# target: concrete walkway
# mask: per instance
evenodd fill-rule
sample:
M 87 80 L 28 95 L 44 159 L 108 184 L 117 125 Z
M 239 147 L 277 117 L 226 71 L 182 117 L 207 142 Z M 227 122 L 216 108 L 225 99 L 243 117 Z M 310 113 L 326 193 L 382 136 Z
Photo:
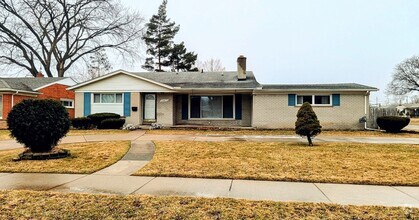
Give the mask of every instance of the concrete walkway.
M 312 183 L 290 182 L 219 179 L 185 178 L 163 177 L 143 177 L 123 175 L 101 174 L 84 175 L 68 174 L 4 173 L 0 173 L 0 189 L 12 190 L 17 189 L 83 193 L 118 194 L 124 195 L 133 194 L 143 194 L 160 196 L 167 195 L 187 196 L 212 198 L 219 197 L 258 200 L 265 200 L 293 202 L 314 202 L 333 203 L 345 205 L 373 205 L 394 206 L 419 207 L 419 187 L 400 187 L 365 185 L 339 184 Z
M 155 148 L 151 140 L 179 140 L 202 141 L 263 141 L 286 142 L 292 141 L 305 142 L 305 139 L 295 136 L 245 136 L 183 135 L 148 135 L 143 131 L 135 131 L 126 134 L 110 135 L 73 136 L 64 138 L 63 143 L 71 143 L 95 141 L 122 140 L 132 140 L 132 145 L 127 154 L 119 161 L 113 165 L 90 175 L 66 174 L 13 173 L 0 173 L 0 189 L 20 189 L 67 192 L 118 194 L 125 195 L 134 194 L 191 196 L 202 197 L 218 197 L 260 200 L 337 203 L 336 204 L 400 206 L 419 207 L 419 187 L 385 186 L 342 184 L 312 183 L 244 180 L 162 177 L 129 176 L 133 173 L 144 166 L 152 159 Z M 314 141 L 321 142 L 349 142 L 372 143 L 419 143 L 419 138 L 373 138 L 319 137 Z M 23 147 L 13 141 L 0 141 L 0 149 Z

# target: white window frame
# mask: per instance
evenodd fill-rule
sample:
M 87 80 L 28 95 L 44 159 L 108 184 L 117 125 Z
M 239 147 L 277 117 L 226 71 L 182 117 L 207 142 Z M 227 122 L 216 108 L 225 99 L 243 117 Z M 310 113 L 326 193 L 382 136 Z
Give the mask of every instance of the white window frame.
M 99 104 L 103 105 L 112 104 L 123 104 L 124 102 L 124 95 L 125 94 L 116 92 L 114 93 L 110 93 L 105 92 L 101 93 L 92 93 L 91 102 L 93 104 Z M 113 94 L 114 96 L 115 102 L 111 103 L 103 103 L 102 100 L 102 95 L 104 94 Z M 121 94 L 121 102 L 116 102 L 117 98 L 116 100 L 116 94 Z M 99 98 L 100 102 L 95 102 L 94 97 L 97 94 L 101 96 Z
M 319 94 L 315 95 L 301 94 L 296 94 L 295 97 L 295 102 L 296 106 L 302 106 L 303 103 L 299 104 L 298 101 L 298 96 L 311 96 L 312 98 L 312 102 L 311 106 L 317 106 L 322 107 L 322 106 L 326 107 L 330 107 L 334 105 L 333 104 L 332 95 L 323 95 Z M 315 104 L 315 96 L 329 96 L 330 104 Z
M 62 105 L 66 108 L 68 108 L 73 109 L 74 107 L 74 99 L 60 99 L 61 104 L 64 104 L 61 102 L 66 101 L 71 103 L 71 106 L 66 106 Z
M 236 114 L 235 105 L 235 94 L 189 94 L 188 97 L 188 120 L 228 120 L 235 120 L 236 117 L 235 112 Z M 231 118 L 191 118 L 191 96 L 222 96 L 220 97 L 227 96 L 232 96 L 233 98 L 233 117 Z M 222 97 L 221 109 L 222 111 L 222 115 L 224 115 L 223 109 L 224 107 L 224 101 Z

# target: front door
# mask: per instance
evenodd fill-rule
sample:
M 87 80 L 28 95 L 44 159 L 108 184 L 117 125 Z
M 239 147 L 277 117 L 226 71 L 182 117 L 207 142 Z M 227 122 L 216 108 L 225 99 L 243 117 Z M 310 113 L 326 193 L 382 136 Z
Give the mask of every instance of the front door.
M 144 99 L 143 112 L 144 112 L 143 117 L 145 123 L 149 123 L 157 121 L 156 120 L 156 94 L 152 94 L 150 93 L 144 95 Z

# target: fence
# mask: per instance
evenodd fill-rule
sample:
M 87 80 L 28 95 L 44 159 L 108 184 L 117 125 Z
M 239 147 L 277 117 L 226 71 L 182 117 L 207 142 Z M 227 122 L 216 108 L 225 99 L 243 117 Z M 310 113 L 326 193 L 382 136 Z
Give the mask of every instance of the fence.
M 392 108 L 374 107 L 370 107 L 369 112 L 369 116 L 367 120 L 367 127 L 370 128 L 378 129 L 378 126 L 376 122 L 377 117 L 386 116 L 398 116 L 398 113 L 396 108 Z

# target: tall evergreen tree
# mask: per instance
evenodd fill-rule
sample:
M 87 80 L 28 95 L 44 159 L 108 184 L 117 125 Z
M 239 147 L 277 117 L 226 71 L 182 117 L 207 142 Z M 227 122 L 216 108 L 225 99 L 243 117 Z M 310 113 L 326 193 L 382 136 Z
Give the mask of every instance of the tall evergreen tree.
M 316 136 L 316 135 L 321 133 L 321 126 L 319 120 L 318 120 L 316 115 L 311 106 L 308 102 L 304 102 L 298 111 L 297 116 L 297 120 L 295 124 L 295 128 L 296 134 L 300 135 L 301 136 L 306 136 L 309 143 L 309 146 L 313 146 L 312 139 L 312 137 Z
M 171 65 L 170 56 L 172 52 L 173 44 L 173 39 L 176 34 L 179 30 L 179 25 L 176 25 L 175 22 L 171 22 L 169 18 L 167 18 L 166 12 L 167 0 L 163 0 L 163 3 L 159 6 L 158 13 L 152 16 L 151 20 L 146 25 L 147 30 L 143 38 L 148 48 L 147 50 L 147 54 L 152 56 L 147 57 L 145 63 L 142 67 L 149 71 L 164 71 L 162 67 L 168 67 Z
M 184 71 L 198 71 L 198 67 L 195 67 L 195 63 L 197 59 L 197 55 L 193 52 L 187 52 L 187 51 L 184 45 L 184 41 L 179 44 L 174 44 L 172 52 L 170 58 L 172 65 L 172 71 L 177 71 L 175 72 Z
M 173 40 L 180 28 L 175 22 L 171 22 L 169 18 L 167 18 L 166 12 L 167 0 L 163 0 L 162 4 L 159 7 L 158 13 L 152 17 L 146 25 L 147 30 L 143 38 L 147 46 L 147 54 L 149 55 L 146 59 L 145 63 L 142 67 L 147 70 L 161 72 L 169 68 L 173 71 L 198 71 L 194 66 L 198 56 L 193 52 L 187 52 L 183 42 L 179 44 L 174 44 Z

